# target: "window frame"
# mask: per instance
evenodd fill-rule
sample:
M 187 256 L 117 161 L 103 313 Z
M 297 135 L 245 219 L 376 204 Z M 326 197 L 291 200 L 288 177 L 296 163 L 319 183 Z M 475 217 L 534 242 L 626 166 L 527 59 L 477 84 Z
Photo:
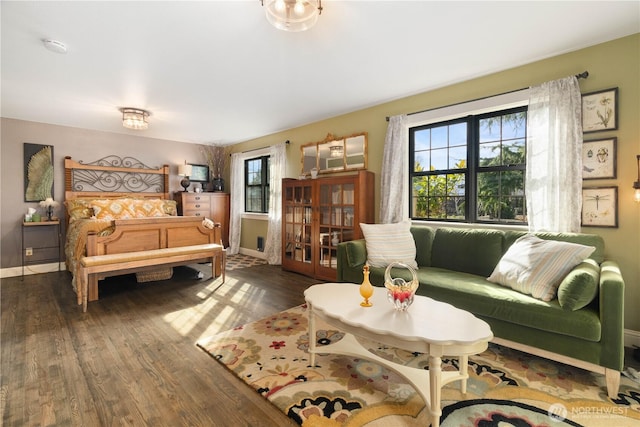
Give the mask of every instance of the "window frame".
M 269 183 L 270 175 L 270 154 L 262 154 L 255 156 L 247 157 L 243 159 L 243 185 L 244 199 L 243 213 L 251 215 L 265 215 L 269 213 L 269 207 L 270 187 Z M 263 209 L 260 211 L 256 211 L 248 210 L 248 198 L 250 193 L 249 189 L 260 187 L 261 197 L 261 204 Z M 257 159 L 261 161 L 261 184 L 249 184 L 249 163 L 257 161 Z
M 415 128 L 424 128 L 428 126 L 441 125 L 472 120 L 477 124 L 480 119 L 488 116 L 503 115 L 520 111 L 528 111 L 528 104 L 529 90 L 525 89 L 499 95 L 417 113 L 408 116 L 408 126 L 409 153 L 407 161 L 406 174 L 409 204 L 408 209 L 410 219 L 414 221 L 456 224 L 470 224 L 477 225 L 522 227 L 527 225 L 527 221 L 509 221 L 499 220 L 495 221 L 477 220 L 477 179 L 478 173 L 492 171 L 486 169 L 482 170 L 479 165 L 479 130 L 476 125 L 468 127 L 467 142 L 467 159 L 466 169 L 448 169 L 438 170 L 439 174 L 452 173 L 463 171 L 465 175 L 464 214 L 464 219 L 419 218 L 413 216 L 413 178 L 416 174 L 413 169 L 415 144 L 414 135 Z M 493 167 L 489 168 L 498 171 L 523 170 L 526 178 L 526 165 L 512 165 Z M 471 192 L 466 189 L 473 188 Z

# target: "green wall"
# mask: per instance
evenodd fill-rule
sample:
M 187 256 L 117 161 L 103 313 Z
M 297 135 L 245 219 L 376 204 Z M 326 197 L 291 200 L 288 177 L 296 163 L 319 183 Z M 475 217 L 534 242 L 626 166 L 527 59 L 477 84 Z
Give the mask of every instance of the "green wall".
M 619 130 L 586 134 L 585 141 L 614 136 L 618 138 L 617 179 L 587 181 L 584 186 L 618 186 L 618 228 L 584 228 L 583 232 L 600 234 L 606 240 L 606 256 L 620 264 L 626 284 L 625 328 L 640 332 L 640 311 L 635 308 L 640 298 L 640 205 L 633 201 L 633 182 L 637 180 L 636 154 L 640 154 L 640 33 L 634 35 L 533 63 L 394 101 L 293 129 L 262 137 L 234 146 L 232 151 L 242 151 L 290 140 L 292 144 L 288 148 L 288 177 L 297 177 L 300 171 L 300 145 L 321 140 L 329 133 L 339 136 L 365 131 L 369 133 L 369 169 L 376 173 L 376 206 L 379 204 L 379 179 L 385 135 L 387 126 L 386 117 L 425 110 L 504 93 L 579 73 L 586 70 L 590 73 L 588 79 L 580 81 L 581 91 L 586 93 L 614 87 L 619 87 Z M 266 236 L 267 225 L 265 221 L 243 220 L 242 242 L 254 250 L 257 235 Z M 376 219 L 380 210 L 377 206 Z

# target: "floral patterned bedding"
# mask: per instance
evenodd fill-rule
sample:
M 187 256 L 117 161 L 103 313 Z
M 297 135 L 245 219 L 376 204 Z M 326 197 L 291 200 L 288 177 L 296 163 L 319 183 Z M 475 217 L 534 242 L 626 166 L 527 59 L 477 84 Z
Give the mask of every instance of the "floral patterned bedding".
M 87 237 L 89 233 L 94 232 L 100 235 L 107 235 L 112 233 L 114 229 L 112 220 L 80 219 L 69 224 L 65 245 L 65 253 L 67 269 L 73 274 L 72 286 L 76 291 L 75 276 L 77 265 L 80 258 L 85 254 L 86 250 Z
M 75 276 L 79 259 L 85 255 L 88 235 L 95 232 L 100 236 L 105 236 L 114 232 L 114 219 L 125 219 L 151 217 L 173 216 L 177 215 L 176 202 L 172 200 L 152 199 L 118 198 L 116 199 L 73 199 L 65 202 L 69 219 L 66 236 L 65 251 L 67 270 L 73 274 L 72 287 L 77 292 Z

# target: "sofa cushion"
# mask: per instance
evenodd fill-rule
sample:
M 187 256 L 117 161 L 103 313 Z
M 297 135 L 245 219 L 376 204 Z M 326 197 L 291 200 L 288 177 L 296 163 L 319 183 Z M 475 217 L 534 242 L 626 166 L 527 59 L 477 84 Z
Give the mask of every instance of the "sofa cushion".
M 573 243 L 542 239 L 530 233 L 519 238 L 506 252 L 487 280 L 513 289 L 540 299 L 544 301 L 549 301 L 555 298 L 557 289 L 562 279 L 577 265 L 589 256 L 595 249 L 594 247 L 581 245 Z
M 572 269 L 559 285 L 557 294 L 560 305 L 567 310 L 578 310 L 588 305 L 594 299 L 598 292 L 600 269 L 599 265 L 593 259 L 587 259 Z
M 590 307 L 575 311 L 564 310 L 557 300 L 546 302 L 491 282 L 480 276 L 431 267 L 418 269 L 419 286 L 416 293 L 449 303 L 458 308 L 469 311 L 477 315 L 541 330 L 596 342 L 601 339 L 601 325 L 597 309 Z M 394 276 L 404 277 L 404 270 L 394 271 Z
M 358 240 L 340 243 L 339 247 L 341 246 L 345 248 L 347 262 L 349 267 L 362 266 L 366 263 L 367 260 L 366 243 L 363 238 Z
M 432 244 L 435 234 L 435 230 L 429 227 L 421 226 L 412 226 L 410 230 L 414 238 L 416 249 L 416 261 L 419 267 L 426 267 L 431 266 Z
M 413 236 L 410 231 L 411 224 L 408 220 L 403 222 L 390 224 L 360 224 L 365 240 L 367 252 L 367 261 L 370 266 L 375 267 L 384 267 L 393 262 L 401 262 L 417 269 L 416 256 L 416 245 Z
M 431 266 L 475 274 L 486 277 L 491 273 L 503 254 L 503 235 L 501 231 L 492 230 L 440 228 L 435 231 L 431 253 Z
M 586 246 L 592 246 L 596 248 L 594 252 L 588 257 L 600 264 L 604 261 L 604 240 L 601 236 L 593 234 L 571 233 L 541 232 L 535 232 L 531 233 L 524 231 L 505 230 L 504 252 L 519 238 L 527 234 L 532 234 L 542 239 L 561 241 L 585 245 Z

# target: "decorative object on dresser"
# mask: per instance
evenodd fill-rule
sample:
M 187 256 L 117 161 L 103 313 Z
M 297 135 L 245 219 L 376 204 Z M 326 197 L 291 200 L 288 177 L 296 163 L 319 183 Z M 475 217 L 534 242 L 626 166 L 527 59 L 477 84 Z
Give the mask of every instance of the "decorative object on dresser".
M 212 185 L 212 191 L 217 192 L 224 192 L 224 181 L 223 176 L 229 163 L 230 151 L 228 147 L 218 144 L 213 144 L 211 145 L 202 145 L 201 150 L 202 154 L 205 156 L 209 169 Z
M 220 227 L 206 227 L 202 217 L 177 217 L 176 202 L 169 197 L 169 166 L 150 167 L 136 159 L 111 155 L 90 163 L 74 161 L 69 157 L 65 158 L 66 254 L 67 269 L 73 274 L 72 285 L 76 292 L 78 305 L 83 303 L 83 287 L 79 285 L 79 271 L 81 258 L 108 254 L 137 253 L 162 249 L 196 245 L 221 243 Z M 98 300 L 98 278 L 96 274 L 87 279 L 87 301 Z M 215 264 L 216 275 L 221 273 L 223 262 L 222 257 L 218 257 Z
M 283 193 L 282 254 L 282 268 L 310 276 L 331 281 L 336 279 L 337 257 L 337 245 L 341 242 L 363 238 L 359 223 L 373 223 L 375 208 L 374 185 L 374 173 L 362 170 L 355 174 L 320 178 L 309 180 L 283 179 L 282 188 Z
M 209 167 L 206 165 L 189 163 L 188 165 L 191 166 L 191 173 L 189 176 L 191 182 L 208 183 L 209 181 Z
M 189 216 L 206 217 L 221 225 L 221 230 L 223 245 L 228 248 L 230 205 L 230 194 L 218 192 L 216 193 L 208 192 L 198 193 L 178 192 L 174 194 L 174 199 L 177 203 L 178 215 Z
M 183 192 L 187 192 L 189 187 L 191 183 L 190 180 L 190 176 L 192 173 L 192 166 L 188 164 L 185 163 L 178 166 L 178 175 L 183 177 L 183 178 L 180 183 L 180 185 L 184 188 Z

